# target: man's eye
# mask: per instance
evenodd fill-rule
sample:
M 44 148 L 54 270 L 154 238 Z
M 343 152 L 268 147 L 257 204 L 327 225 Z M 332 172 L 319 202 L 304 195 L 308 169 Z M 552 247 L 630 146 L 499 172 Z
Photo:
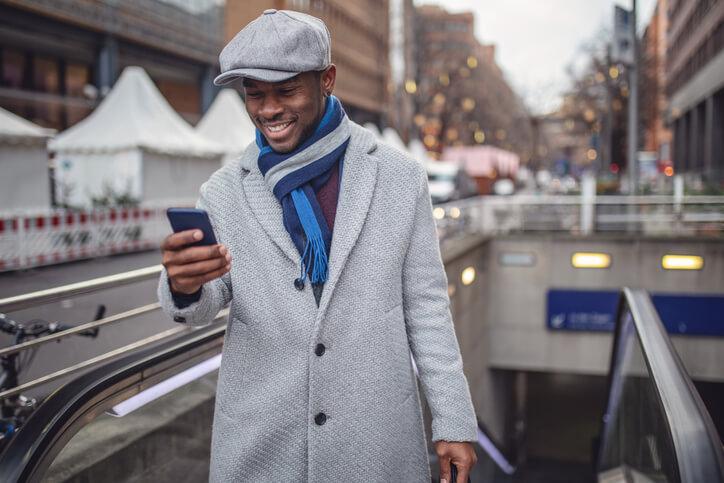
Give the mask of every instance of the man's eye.
M 285 95 L 286 96 L 291 95 L 294 93 L 295 89 L 291 88 L 287 89 L 282 89 L 279 91 L 281 95 Z
M 246 97 L 254 99 L 257 99 L 261 97 L 261 94 L 257 92 L 246 92 Z

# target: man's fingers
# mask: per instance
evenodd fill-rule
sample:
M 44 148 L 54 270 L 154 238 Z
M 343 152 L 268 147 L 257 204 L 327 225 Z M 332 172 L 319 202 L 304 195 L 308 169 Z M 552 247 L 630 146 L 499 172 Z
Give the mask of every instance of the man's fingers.
M 457 479 L 455 483 L 467 483 L 470 472 L 470 466 L 463 464 L 457 464 L 456 466 L 458 471 L 457 475 Z
M 440 474 L 440 483 L 451 483 L 451 472 L 450 463 L 451 461 L 449 457 L 445 455 L 439 458 Z
M 229 255 L 226 246 L 218 245 L 190 247 L 175 251 L 164 251 L 164 265 L 168 266 L 171 265 L 183 265 L 211 259 L 222 258 Z
M 164 239 L 161 246 L 161 250 L 177 250 L 185 246 L 203 239 L 203 233 L 197 229 L 192 229 L 171 234 Z
M 211 259 L 207 259 L 197 262 L 180 265 L 171 265 L 167 270 L 169 277 L 183 277 L 188 278 L 203 275 L 217 269 L 222 268 L 230 263 L 230 257 L 227 253 L 227 257 L 218 257 Z
M 178 285 L 187 286 L 195 286 L 202 285 L 207 282 L 214 280 L 220 277 L 229 271 L 232 265 L 228 264 L 223 267 L 201 275 L 190 277 L 177 277 L 176 281 Z

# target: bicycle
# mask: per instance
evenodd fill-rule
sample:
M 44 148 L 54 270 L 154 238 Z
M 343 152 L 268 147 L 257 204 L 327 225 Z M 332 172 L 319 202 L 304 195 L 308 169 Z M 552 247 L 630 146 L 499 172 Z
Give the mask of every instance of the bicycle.
M 38 405 L 38 400 L 21 394 L 17 394 L 0 399 L 0 451 L 14 433 L 19 430 Z M 20 323 L 10 318 L 5 314 L 0 313 L 0 331 L 15 336 L 14 345 L 20 344 L 28 340 L 64 331 L 75 327 L 57 322 L 50 322 L 40 319 L 34 319 L 26 323 Z M 38 351 L 38 347 L 34 347 L 24 353 L 18 352 L 0 357 L 2 372 L 0 372 L 0 391 L 5 391 L 19 386 L 19 375 L 30 366 Z M 98 337 L 99 329 L 98 327 L 77 333 L 77 335 L 94 338 Z M 99 305 L 94 320 L 100 320 L 104 315 L 107 308 L 103 305 Z

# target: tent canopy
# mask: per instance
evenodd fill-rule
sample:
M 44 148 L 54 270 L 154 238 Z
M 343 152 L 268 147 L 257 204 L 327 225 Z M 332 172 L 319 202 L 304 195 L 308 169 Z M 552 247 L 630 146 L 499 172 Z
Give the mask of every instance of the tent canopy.
M 390 127 L 385 127 L 382 132 L 382 137 L 383 141 L 387 143 L 393 147 L 407 154 L 409 154 L 408 148 L 402 140 L 396 130 Z
M 136 66 L 128 66 L 123 72 L 113 88 L 100 104 L 87 118 L 60 134 L 49 143 L 50 150 L 59 152 L 96 154 L 117 152 L 137 148 L 150 151 L 181 156 L 213 157 L 221 154 L 223 149 L 215 143 L 201 136 L 171 107 L 144 70 Z
M 213 141 L 220 145 L 226 153 L 232 155 L 240 153 L 255 139 L 255 127 L 250 119 L 238 93 L 232 89 L 223 89 L 217 96 L 213 103 L 196 128 L 196 132 L 204 137 Z
M 4 109 L 0 108 L 0 140 L 14 142 L 43 142 L 54 134 L 55 130 L 43 128 Z
M 380 140 L 382 139 L 382 135 L 379 130 L 375 124 L 371 122 L 366 122 L 368 123 L 365 123 L 363 127 L 364 127 L 375 135 L 376 140 Z

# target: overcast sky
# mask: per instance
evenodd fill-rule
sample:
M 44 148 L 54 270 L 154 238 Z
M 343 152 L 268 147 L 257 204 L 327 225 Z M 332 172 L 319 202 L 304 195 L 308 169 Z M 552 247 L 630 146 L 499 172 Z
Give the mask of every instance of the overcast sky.
M 516 90 L 535 113 L 546 112 L 556 107 L 560 92 L 567 87 L 569 77 L 566 73 L 566 67 L 582 57 L 580 53 L 581 46 L 601 33 L 604 28 L 610 30 L 613 18 L 613 5 L 618 4 L 629 9 L 632 2 L 625 0 L 445 0 L 414 0 L 416 4 L 440 4 L 450 12 L 473 11 L 476 18 L 476 35 L 480 42 L 497 44 L 497 61 Z M 655 0 L 639 0 L 637 5 L 639 29 L 643 28 L 648 22 L 655 6 Z

